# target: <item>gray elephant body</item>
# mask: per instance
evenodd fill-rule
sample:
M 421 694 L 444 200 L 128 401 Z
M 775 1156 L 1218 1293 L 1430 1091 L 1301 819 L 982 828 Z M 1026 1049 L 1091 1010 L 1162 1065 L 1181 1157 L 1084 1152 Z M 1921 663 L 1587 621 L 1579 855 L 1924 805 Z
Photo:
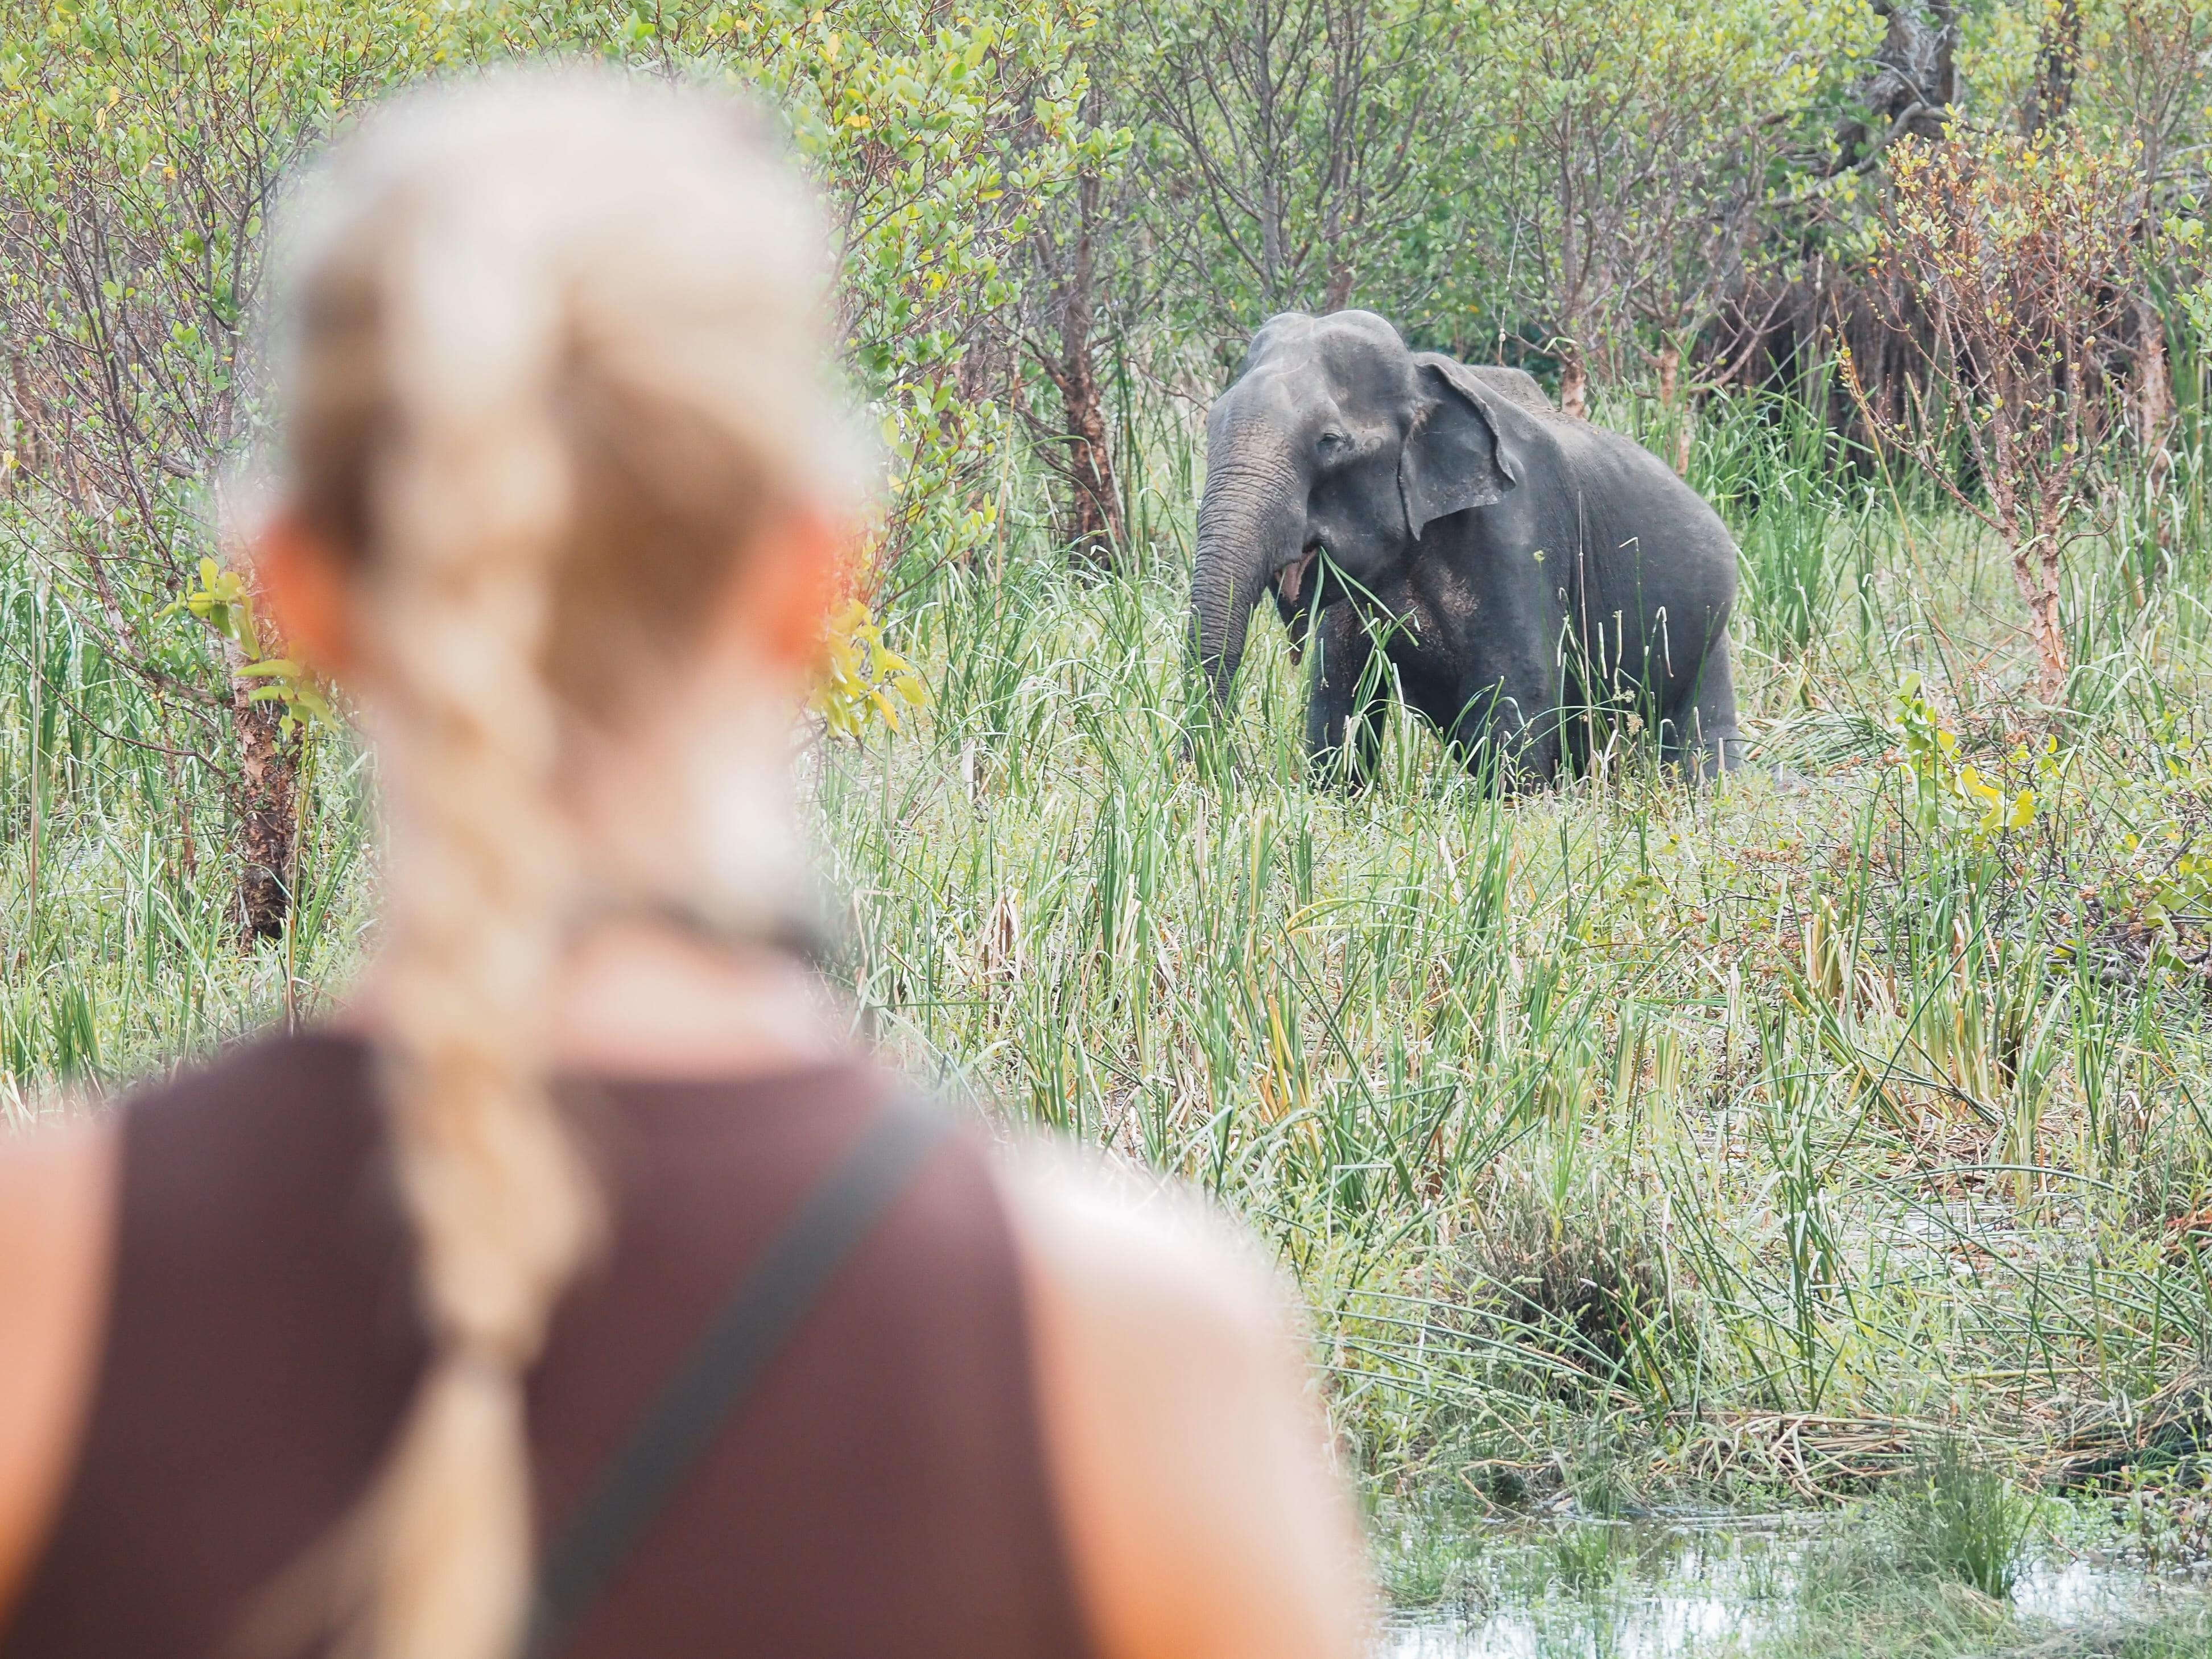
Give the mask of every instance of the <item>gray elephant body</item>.
M 1217 697 L 1225 702 L 1254 606 L 1269 591 L 1312 658 L 1308 748 L 1316 763 L 1371 766 L 1384 697 L 1393 685 L 1480 769 L 1493 768 L 1508 787 L 1550 784 L 1620 727 L 1650 726 L 1666 758 L 1701 774 L 1736 768 L 1741 755 L 1726 630 L 1738 580 L 1735 547 L 1711 507 L 1638 443 L 1555 411 L 1528 375 L 1408 350 L 1389 323 L 1369 312 L 1274 317 L 1255 337 L 1240 377 L 1212 409 L 1193 597 L 1194 646 Z

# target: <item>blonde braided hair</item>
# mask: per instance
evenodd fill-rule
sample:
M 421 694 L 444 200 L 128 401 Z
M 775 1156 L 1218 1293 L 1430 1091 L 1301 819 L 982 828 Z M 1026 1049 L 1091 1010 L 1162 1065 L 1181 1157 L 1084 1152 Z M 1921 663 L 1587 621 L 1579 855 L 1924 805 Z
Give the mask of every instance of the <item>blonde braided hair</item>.
M 418 1243 L 420 1300 L 433 1358 L 385 1466 L 348 1535 L 338 1612 L 345 1648 L 372 1659 L 505 1659 L 523 1630 L 535 1561 L 522 1383 L 557 1299 L 599 1234 L 598 1192 L 547 1088 L 547 1003 L 568 921 L 595 896 L 562 793 L 581 735 L 618 725 L 668 679 L 764 517 L 795 497 L 828 498 L 852 476 L 822 364 L 821 239 L 809 198 L 735 109 L 714 99 L 590 72 L 537 70 L 419 92 L 378 114 L 336 149 L 279 258 L 292 283 L 279 309 L 285 465 L 294 508 L 350 562 L 390 835 L 380 984 L 383 1080 L 401 1197 Z M 690 893 L 753 864 L 780 882 L 779 848 L 734 858 L 701 829 L 657 871 L 619 870 L 611 879 Z M 761 822 L 756 804 L 702 820 Z M 755 901 L 724 890 L 725 911 Z

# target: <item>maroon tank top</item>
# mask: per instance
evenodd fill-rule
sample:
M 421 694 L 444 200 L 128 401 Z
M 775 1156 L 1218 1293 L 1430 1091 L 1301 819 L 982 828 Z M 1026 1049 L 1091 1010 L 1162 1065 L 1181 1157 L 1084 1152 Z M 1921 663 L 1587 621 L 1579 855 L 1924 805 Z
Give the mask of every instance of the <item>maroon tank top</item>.
M 251 1600 L 345 1514 L 379 1464 L 425 1359 L 411 1297 L 409 1239 L 394 1202 L 367 1050 L 348 1039 L 313 1036 L 266 1042 L 137 1099 L 124 1109 L 121 1197 L 110 1314 L 92 1412 L 63 1510 L 0 1642 L 0 1659 L 213 1659 L 230 1648 Z M 1046 1659 L 1089 1655 L 1042 1449 L 1023 1288 L 1007 1219 L 980 1146 L 945 1136 L 830 1279 L 569 1634 L 563 1655 Z M 738 1083 L 623 1083 L 580 1091 L 575 1116 L 611 1202 L 610 1246 L 564 1300 L 528 1388 L 540 1537 L 556 1536 L 778 1229 L 879 1117 L 890 1085 L 854 1063 Z

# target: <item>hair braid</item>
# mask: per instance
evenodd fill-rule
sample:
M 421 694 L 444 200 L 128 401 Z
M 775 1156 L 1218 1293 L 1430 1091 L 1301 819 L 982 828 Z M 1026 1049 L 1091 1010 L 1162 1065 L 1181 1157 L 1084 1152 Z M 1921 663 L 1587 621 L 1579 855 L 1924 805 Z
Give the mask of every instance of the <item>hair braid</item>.
M 545 1002 L 574 863 L 553 794 L 558 720 L 540 665 L 550 625 L 550 568 L 562 540 L 569 500 L 562 440 L 548 414 L 558 343 L 551 296 L 532 294 L 526 265 L 495 258 L 498 227 L 432 222 L 402 246 L 386 296 L 386 343 L 397 434 L 375 483 L 388 557 L 370 573 L 380 674 L 388 689 L 382 754 L 392 854 L 386 892 L 388 1098 L 401 1191 L 418 1235 L 420 1284 L 434 1355 L 374 1502 L 376 1559 L 362 1635 L 379 1659 L 493 1659 L 510 1649 L 532 1574 L 532 1543 L 521 1375 L 538 1351 L 549 1311 L 592 1240 L 593 1193 L 542 1075 Z
M 379 1021 L 390 1131 L 433 1359 L 336 1563 L 343 1647 L 356 1659 L 507 1659 L 523 1627 L 534 1561 L 523 1382 L 561 1292 L 598 1236 L 600 1197 L 548 1089 L 548 1002 L 568 921 L 592 900 L 659 890 L 704 897 L 734 913 L 788 902 L 790 848 L 759 769 L 704 765 L 688 781 L 694 813 L 617 861 L 596 842 L 587 871 L 562 790 L 584 730 L 617 731 L 698 637 L 756 524 L 784 501 L 849 499 L 854 455 L 822 376 L 821 240 L 810 200 L 726 104 L 573 70 L 499 76 L 416 96 L 342 144 L 295 228 L 285 440 L 293 501 L 352 564 L 389 833 Z M 331 1581 L 313 1572 L 271 1612 L 272 1628 Z

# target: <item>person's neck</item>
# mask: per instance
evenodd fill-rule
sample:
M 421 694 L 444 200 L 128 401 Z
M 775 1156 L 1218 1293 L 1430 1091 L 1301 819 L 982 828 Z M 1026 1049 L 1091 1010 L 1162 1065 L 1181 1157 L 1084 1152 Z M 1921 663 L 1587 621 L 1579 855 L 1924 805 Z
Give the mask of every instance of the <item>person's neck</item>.
M 661 924 L 617 922 L 594 930 L 570 956 L 555 985 L 551 1050 L 557 1069 L 604 1076 L 713 1076 L 781 1069 L 830 1060 L 840 1050 L 829 1016 L 828 992 L 804 963 L 771 946 L 713 946 Z
M 768 946 L 717 946 L 688 937 L 673 927 L 646 921 L 612 921 L 592 929 L 563 961 L 552 988 L 548 1030 L 550 1066 L 557 1073 L 620 1079 L 716 1079 L 791 1069 L 829 1061 L 842 1052 L 833 1019 L 830 994 L 796 957 Z M 377 976 L 374 969 L 337 1022 L 340 1027 L 374 1037 L 380 1023 Z

